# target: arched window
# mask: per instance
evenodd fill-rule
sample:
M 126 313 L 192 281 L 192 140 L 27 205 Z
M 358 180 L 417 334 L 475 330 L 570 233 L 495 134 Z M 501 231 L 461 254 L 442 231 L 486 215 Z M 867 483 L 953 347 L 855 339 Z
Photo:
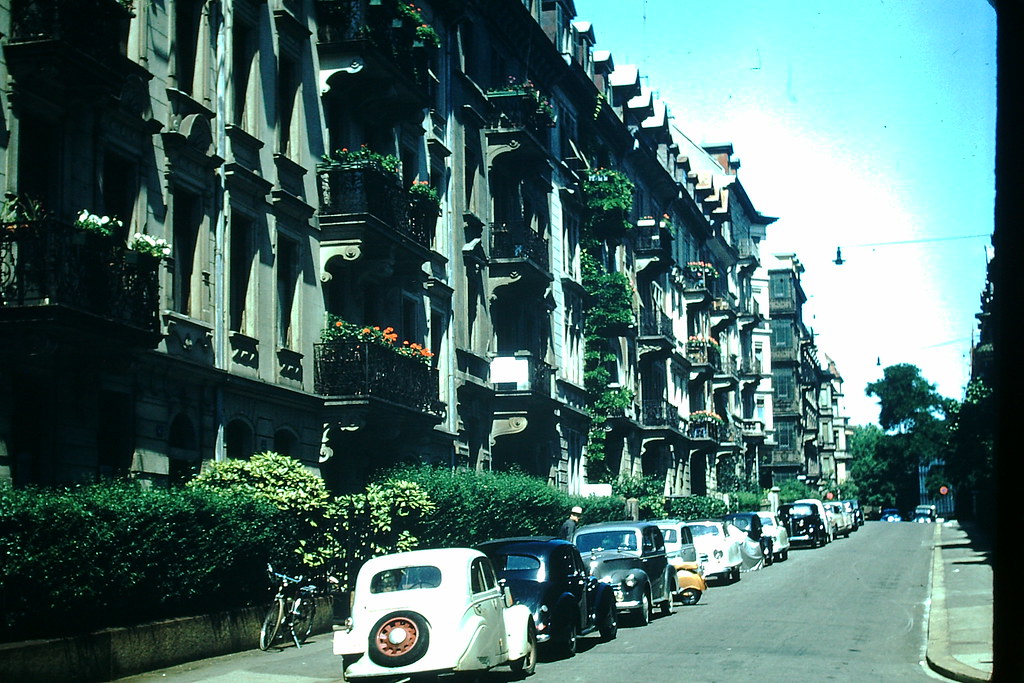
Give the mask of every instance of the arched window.
M 225 453 L 228 458 L 235 459 L 248 459 L 254 453 L 254 442 L 253 431 L 247 423 L 239 419 L 234 419 L 226 425 L 224 435 Z
M 287 455 L 296 458 L 300 458 L 300 448 L 298 439 L 294 432 L 287 428 L 277 429 L 274 435 L 274 451 L 280 454 Z

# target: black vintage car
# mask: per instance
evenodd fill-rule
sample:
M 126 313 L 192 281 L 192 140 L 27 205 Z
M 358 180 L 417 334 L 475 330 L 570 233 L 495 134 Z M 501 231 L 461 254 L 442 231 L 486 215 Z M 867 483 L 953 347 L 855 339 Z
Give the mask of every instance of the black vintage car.
M 780 505 L 778 515 L 780 522 L 786 526 L 791 544 L 796 545 L 804 544 L 813 547 L 823 546 L 829 542 L 829 534 L 827 521 L 822 519 L 815 506 L 805 503 L 796 503 Z
M 576 651 L 577 637 L 597 630 L 606 641 L 615 638 L 618 629 L 614 594 L 611 587 L 590 576 L 586 565 L 576 547 L 567 541 L 542 537 L 528 537 L 492 540 L 478 546 L 491 560 L 499 577 L 510 590 L 514 601 L 530 607 L 537 630 L 537 642 L 548 643 L 570 657 Z
M 751 540 L 759 544 L 765 567 L 773 564 L 774 553 L 773 542 L 771 538 L 763 533 L 761 520 L 757 512 L 742 512 L 740 513 L 732 513 L 724 515 L 723 519 L 745 532 Z
M 655 523 L 643 521 L 624 521 L 585 525 L 576 531 L 573 541 L 589 565 L 590 574 L 613 587 L 618 610 L 634 615 L 640 625 L 649 624 L 656 604 L 664 615 L 671 614 L 673 597 L 677 589 L 674 567 L 669 563 L 662 531 Z

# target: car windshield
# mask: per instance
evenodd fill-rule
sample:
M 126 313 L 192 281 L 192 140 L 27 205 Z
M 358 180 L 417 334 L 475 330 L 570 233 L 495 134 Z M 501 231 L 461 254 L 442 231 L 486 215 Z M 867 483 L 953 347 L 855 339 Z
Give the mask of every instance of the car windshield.
M 763 526 L 774 526 L 775 523 L 773 517 L 760 515 L 759 516 Z
M 374 594 L 407 590 L 437 588 L 441 582 L 441 572 L 439 568 L 434 566 L 413 566 L 407 567 L 387 569 L 377 573 L 370 581 L 370 592 Z
M 678 542 L 678 538 L 676 529 L 670 528 L 663 528 L 662 531 L 665 543 L 674 543 Z
M 716 536 L 720 535 L 720 531 L 718 527 L 714 525 L 700 524 L 695 524 L 691 525 L 688 525 L 691 529 L 694 536 Z
M 513 554 L 500 555 L 492 556 L 492 560 L 497 571 L 509 578 L 536 580 L 541 566 L 541 562 L 537 557 L 529 555 Z
M 635 533 L 629 530 L 622 531 L 607 531 L 578 534 L 575 538 L 575 544 L 581 553 L 605 550 L 617 550 L 636 551 L 638 547 Z
M 882 513 L 884 515 L 896 514 L 900 514 L 898 509 L 884 509 Z
M 747 517 L 733 517 L 728 519 L 733 525 L 744 531 L 749 531 L 750 527 L 750 519 Z
M 803 517 L 812 516 L 816 511 L 814 507 L 808 504 L 794 504 L 790 510 L 790 514 L 797 517 Z

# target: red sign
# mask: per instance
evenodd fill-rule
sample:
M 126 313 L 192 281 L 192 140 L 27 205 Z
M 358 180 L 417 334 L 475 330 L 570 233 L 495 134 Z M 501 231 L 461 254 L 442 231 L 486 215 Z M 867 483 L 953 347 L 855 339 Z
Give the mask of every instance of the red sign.
M 939 492 L 942 495 L 947 495 L 949 492 L 949 488 L 944 485 L 940 487 Z
M 826 494 L 826 498 L 827 500 L 831 500 L 834 498 L 834 494 L 831 492 L 827 492 Z

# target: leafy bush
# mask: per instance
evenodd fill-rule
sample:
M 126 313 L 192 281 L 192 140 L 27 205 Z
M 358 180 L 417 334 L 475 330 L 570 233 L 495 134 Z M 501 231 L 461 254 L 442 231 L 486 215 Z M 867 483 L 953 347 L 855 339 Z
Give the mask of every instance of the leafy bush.
M 255 453 L 249 460 L 231 459 L 206 463 L 203 472 L 187 484 L 191 488 L 234 493 L 244 493 L 272 504 L 293 520 L 298 532 L 298 542 L 294 549 L 297 558 L 290 564 L 299 563 L 310 569 L 322 568 L 331 558 L 328 550 L 336 543 L 332 535 L 337 514 L 324 481 L 292 457 L 272 452 Z
M 214 612 L 264 600 L 267 588 L 265 563 L 282 563 L 297 541 L 291 521 L 272 506 L 243 493 L 224 494 L 200 490 L 141 490 L 126 482 L 97 484 L 68 490 L 17 489 L 0 487 L 0 639 L 9 640 L 64 635 L 176 616 Z
M 724 502 L 707 496 L 687 496 L 685 497 L 667 499 L 665 504 L 667 516 L 684 520 L 720 517 L 728 512 Z
M 766 497 L 763 493 L 758 493 L 746 491 L 735 491 L 729 493 L 729 512 L 742 512 L 757 511 L 761 509 L 762 500 Z
M 380 483 L 370 483 L 365 493 L 343 496 L 337 499 L 338 526 L 332 536 L 336 542 L 329 550 L 332 556 L 332 572 L 339 580 L 341 590 L 352 589 L 359 568 L 366 559 L 379 555 L 416 549 L 420 541 L 413 533 L 413 528 L 422 525 L 424 519 L 436 512 L 436 507 L 419 483 L 394 479 L 389 479 Z

